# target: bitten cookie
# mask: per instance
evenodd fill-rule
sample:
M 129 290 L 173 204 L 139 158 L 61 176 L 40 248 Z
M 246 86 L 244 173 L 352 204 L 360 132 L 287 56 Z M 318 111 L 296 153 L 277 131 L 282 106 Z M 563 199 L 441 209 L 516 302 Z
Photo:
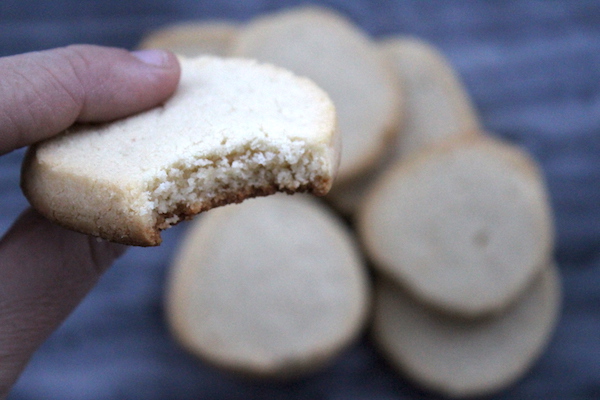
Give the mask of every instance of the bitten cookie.
M 552 216 L 544 182 L 535 162 L 525 153 L 515 147 L 490 139 L 464 140 L 430 149 L 403 163 L 398 164 L 382 175 L 369 194 L 358 216 L 358 228 L 363 241 L 377 269 L 390 276 L 424 302 L 452 313 L 471 317 L 496 312 L 505 307 L 517 297 L 543 265 L 550 259 L 553 247 L 553 232 Z
M 231 46 L 239 29 L 235 23 L 227 21 L 199 21 L 195 22 L 190 22 L 180 23 L 163 27 L 148 34 L 142 41 L 138 47 L 141 49 L 160 48 L 169 50 L 177 54 L 188 57 L 196 57 L 202 55 L 227 56 L 229 54 Z
M 109 124 L 76 126 L 61 135 L 30 147 L 23 165 L 22 188 L 31 205 L 48 218 L 71 229 L 121 243 L 144 246 L 159 245 L 160 231 L 201 211 L 247 198 L 283 191 L 287 192 L 306 191 L 321 195 L 327 193 L 334 178 L 339 156 L 335 109 L 327 94 L 308 79 L 298 77 L 283 69 L 249 60 L 202 57 L 195 59 L 181 59 L 182 77 L 176 93 L 163 106 Z
M 490 395 L 507 387 L 523 376 L 544 350 L 550 339 L 560 313 L 561 293 L 558 268 L 552 263 L 544 267 L 516 303 L 500 315 L 472 320 L 467 320 L 437 313 L 419 304 L 391 281 L 380 280 L 375 287 L 375 296 L 373 336 L 376 343 L 391 364 L 422 387 L 452 397 L 463 397 Z
M 253 199 L 240 204 L 216 209 L 202 216 L 190 229 L 171 269 L 167 293 L 167 316 L 175 337 L 192 353 L 215 365 L 237 373 L 266 378 L 292 378 L 311 372 L 327 363 L 354 339 L 365 323 L 370 296 L 365 265 L 354 239 L 344 224 L 316 199 L 304 195 L 289 196 L 280 194 L 266 198 Z
M 343 181 L 363 172 L 374 166 L 384 150 L 401 117 L 401 110 L 398 80 L 385 59 L 367 35 L 350 21 L 333 11 L 314 6 L 306 6 L 267 15 L 253 20 L 240 32 L 233 45 L 232 54 L 274 63 L 304 76 L 311 78 L 331 96 L 338 113 L 340 132 L 343 139 L 343 147 L 338 180 Z

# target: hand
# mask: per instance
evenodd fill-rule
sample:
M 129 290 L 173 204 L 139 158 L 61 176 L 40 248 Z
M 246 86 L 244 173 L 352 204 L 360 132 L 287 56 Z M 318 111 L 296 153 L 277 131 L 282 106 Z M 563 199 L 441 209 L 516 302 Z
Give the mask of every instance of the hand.
M 0 155 L 59 133 L 76 122 L 98 122 L 116 119 L 150 108 L 161 103 L 173 93 L 179 81 L 180 71 L 176 58 L 170 53 L 156 50 L 133 53 L 118 49 L 84 45 L 0 58 Z M 69 314 L 93 286 L 101 275 L 124 250 L 124 246 L 99 241 L 93 238 L 64 229 L 51 223 L 31 209 L 24 212 L 0 242 L 0 398 L 4 398 L 33 353 Z

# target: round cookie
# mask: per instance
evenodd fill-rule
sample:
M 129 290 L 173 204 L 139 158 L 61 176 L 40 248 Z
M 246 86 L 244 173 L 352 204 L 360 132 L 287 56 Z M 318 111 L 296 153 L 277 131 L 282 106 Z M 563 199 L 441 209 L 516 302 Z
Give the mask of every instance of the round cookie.
M 228 56 L 232 43 L 239 29 L 235 23 L 227 21 L 190 21 L 166 26 L 150 33 L 144 38 L 138 47 L 140 49 L 160 48 L 169 50 L 177 54 L 188 57 L 194 57 L 207 54 L 218 56 Z
M 427 147 L 465 136 L 479 134 L 482 129 L 475 109 L 459 77 L 443 54 L 432 45 L 419 39 L 398 37 L 390 37 L 380 43 L 380 49 L 388 58 L 402 83 L 405 100 L 405 118 L 398 139 L 398 144 L 396 148 L 397 158 L 403 158 Z
M 77 124 L 61 134 L 30 146 L 23 163 L 20 186 L 32 206 L 47 218 L 68 228 L 109 240 L 131 245 L 154 246 L 161 243 L 161 231 L 179 222 L 211 208 L 277 192 L 307 191 L 322 196 L 328 192 L 335 177 L 340 154 L 335 108 L 327 94 L 308 79 L 299 77 L 286 70 L 252 60 L 203 56 L 191 59 L 180 58 L 181 78 L 175 94 L 162 105 L 135 115 L 104 124 Z
M 561 293 L 558 268 L 554 264 L 545 267 L 519 299 L 501 315 L 473 320 L 460 319 L 438 313 L 418 303 L 392 282 L 381 279 L 375 286 L 375 298 L 373 335 L 375 342 L 392 365 L 424 388 L 452 397 L 465 397 L 491 394 L 505 388 L 523 376 L 547 346 L 559 316 Z
M 344 181 L 362 173 L 375 165 L 388 143 L 392 132 L 397 128 L 401 115 L 401 103 L 398 81 L 387 62 L 370 39 L 356 26 L 338 14 L 320 7 L 307 6 L 268 15 L 251 21 L 238 35 L 231 54 L 253 58 L 288 68 L 298 74 L 311 78 L 330 95 L 337 109 L 339 126 L 343 142 L 343 148 L 338 177 L 338 181 Z
M 328 362 L 352 341 L 365 324 L 370 294 L 365 266 L 353 238 L 346 227 L 329 210 L 314 199 L 303 196 L 276 195 L 271 197 L 250 200 L 238 205 L 208 211 L 189 231 L 172 268 L 167 294 L 167 315 L 172 331 L 185 348 L 209 362 L 227 370 L 258 377 L 292 378 L 313 371 Z
M 396 133 L 394 141 L 381 161 L 378 167 L 359 177 L 342 184 L 335 183 L 327 197 L 336 208 L 347 215 L 354 215 L 365 194 L 372 185 L 378 175 L 397 160 L 405 158 L 411 154 L 429 146 L 465 136 L 478 135 L 481 129 L 476 112 L 456 72 L 438 49 L 424 41 L 408 37 L 399 36 L 388 38 L 379 43 L 380 50 L 390 61 L 391 66 L 401 82 L 404 108 L 403 120 Z
M 376 267 L 390 276 L 424 302 L 448 312 L 470 317 L 497 312 L 516 298 L 550 257 L 553 246 L 553 230 L 551 212 L 543 180 L 533 160 L 525 153 L 516 148 L 491 139 L 463 140 L 430 149 L 405 162 L 399 163 L 380 177 L 369 194 L 358 216 L 358 227 L 361 238 Z

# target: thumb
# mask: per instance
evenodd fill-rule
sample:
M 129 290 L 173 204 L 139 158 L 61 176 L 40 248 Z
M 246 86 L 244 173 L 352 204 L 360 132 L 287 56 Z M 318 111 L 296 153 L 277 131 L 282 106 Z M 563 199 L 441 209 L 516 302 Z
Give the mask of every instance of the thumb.
M 134 53 L 119 49 L 83 45 L 0 58 L 0 155 L 57 134 L 76 122 L 99 122 L 112 120 L 151 108 L 166 100 L 174 91 L 178 84 L 180 73 L 179 65 L 173 53 L 157 50 Z M 17 221 L 0 242 L 0 398 L 4 397 L 35 350 L 69 314 L 93 286 L 103 271 L 124 251 L 124 247 L 73 232 L 52 224 L 32 210 L 27 210 Z
M 179 81 L 180 69 L 176 57 L 167 51 L 153 50 L 131 53 L 122 49 L 85 45 L 76 45 L 63 48 L 0 58 L 0 127 L 0 155 L 56 134 L 67 128 L 75 122 L 101 122 L 120 118 L 158 105 L 173 93 Z

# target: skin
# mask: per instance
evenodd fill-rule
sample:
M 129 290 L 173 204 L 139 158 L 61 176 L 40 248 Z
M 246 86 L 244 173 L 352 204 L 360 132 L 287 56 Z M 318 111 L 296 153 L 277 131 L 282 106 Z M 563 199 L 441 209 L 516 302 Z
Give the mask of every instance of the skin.
M 0 58 L 0 155 L 57 134 L 76 122 L 104 122 L 127 116 L 160 104 L 174 92 L 180 78 L 180 67 L 175 56 L 167 51 L 149 50 L 133 53 L 120 49 L 83 45 L 77 45 L 45 51 Z M 5 398 L 33 353 L 72 311 L 95 284 L 104 271 L 125 251 L 126 247 L 98 240 L 54 225 L 29 208 L 17 220 L 0 242 L 0 398 Z

